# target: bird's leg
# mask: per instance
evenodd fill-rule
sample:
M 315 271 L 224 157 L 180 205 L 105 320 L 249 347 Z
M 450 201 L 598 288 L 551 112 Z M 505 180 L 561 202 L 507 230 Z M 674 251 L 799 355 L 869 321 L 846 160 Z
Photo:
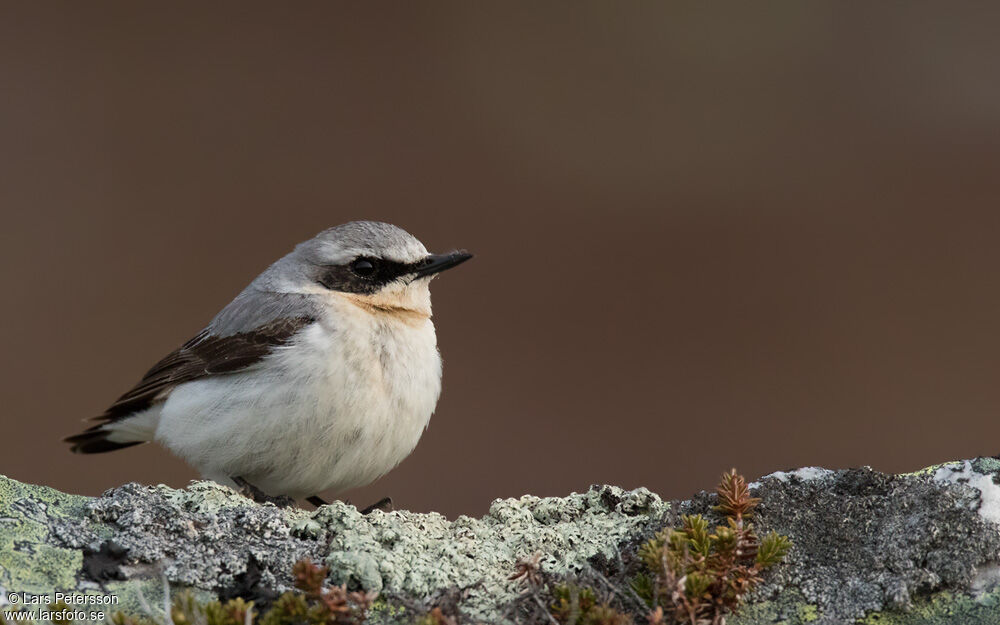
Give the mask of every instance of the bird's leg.
M 328 505 L 328 503 L 320 497 L 316 495 L 306 497 L 306 501 L 312 504 L 318 508 L 324 505 Z
M 380 500 L 360 511 L 364 516 L 375 510 L 381 510 L 385 512 L 392 511 L 393 507 L 391 497 L 385 497 Z M 318 508 L 324 505 L 330 505 L 326 501 L 316 495 L 305 498 L 307 499 L 305 500 L 314 505 Z
M 295 505 L 295 500 L 287 496 L 270 496 L 265 493 L 240 476 L 230 477 L 237 486 L 240 493 L 258 503 L 271 503 L 279 507 L 291 507 Z
M 389 512 L 393 510 L 392 498 L 388 497 L 385 497 L 380 500 L 360 511 L 362 515 L 366 515 L 376 510 L 381 510 L 384 512 Z

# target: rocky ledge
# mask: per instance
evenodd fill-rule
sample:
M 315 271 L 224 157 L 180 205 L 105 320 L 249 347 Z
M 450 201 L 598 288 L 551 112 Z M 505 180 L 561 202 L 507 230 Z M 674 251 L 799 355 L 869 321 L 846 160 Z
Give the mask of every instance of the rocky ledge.
M 412 622 L 415 615 L 439 605 L 461 623 L 522 623 L 543 618 L 526 601 L 523 580 L 510 580 L 519 559 L 540 553 L 540 569 L 549 579 L 598 580 L 609 595 L 621 595 L 623 606 L 635 601 L 628 584 L 637 571 L 636 548 L 664 526 L 676 525 L 681 514 L 711 512 L 716 496 L 703 492 L 686 501 L 665 502 L 647 490 L 599 486 L 561 498 L 525 497 L 495 501 L 485 517 L 477 519 L 395 511 L 362 515 L 351 505 L 337 503 L 312 511 L 258 505 L 226 488 L 200 481 L 183 490 L 128 484 L 91 499 L 0 477 L 0 601 L 32 602 L 58 592 L 116 602 L 104 610 L 155 615 L 164 593 L 188 588 L 203 599 L 243 597 L 262 607 L 290 588 L 292 565 L 304 557 L 329 566 L 331 582 L 380 594 L 369 616 L 372 622 Z M 775 530 L 790 537 L 794 545 L 785 563 L 768 572 L 766 581 L 728 623 L 894 623 L 1000 623 L 1000 461 L 990 457 L 941 465 L 911 474 L 889 475 L 866 469 L 831 471 L 815 467 L 771 474 L 751 484 L 752 493 L 762 500 L 754 520 L 760 532 Z M 646 622 L 641 611 L 635 610 L 637 624 Z

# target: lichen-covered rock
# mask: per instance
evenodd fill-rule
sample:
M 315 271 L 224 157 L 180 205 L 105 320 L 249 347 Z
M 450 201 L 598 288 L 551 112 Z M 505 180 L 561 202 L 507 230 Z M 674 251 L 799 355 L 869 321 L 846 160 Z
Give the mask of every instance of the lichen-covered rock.
M 451 588 L 464 589 L 463 610 L 473 621 L 495 619 L 497 606 L 511 601 L 521 589 L 509 579 L 518 558 L 543 553 L 542 568 L 555 573 L 570 573 L 582 569 L 592 557 L 613 557 L 621 542 L 659 524 L 667 507 L 659 498 L 644 488 L 626 492 L 619 488 L 604 486 L 563 498 L 525 497 L 495 501 L 486 516 L 479 520 L 463 516 L 452 522 L 439 515 L 402 512 L 362 516 L 351 506 L 339 503 L 321 508 L 312 518 L 320 526 L 311 532 L 330 547 L 326 559 L 336 583 L 352 583 L 368 589 L 388 589 L 394 595 L 429 597 Z
M 330 565 L 332 581 L 425 605 L 448 593 L 460 592 L 463 615 L 488 622 L 498 617 L 498 608 L 512 601 L 520 590 L 509 578 L 517 559 L 538 552 L 545 554 L 543 565 L 553 572 L 569 573 L 586 567 L 589 557 L 614 555 L 620 542 L 659 525 L 668 506 L 646 489 L 628 491 L 608 486 L 565 497 L 497 500 L 482 520 L 462 516 L 452 522 L 440 515 L 393 511 L 361 515 L 353 506 L 338 502 L 311 512 L 255 504 L 227 488 L 201 481 L 184 490 L 127 484 L 92 500 L 0 478 L 0 591 L 41 595 L 55 591 L 104 592 L 120 599 L 117 608 L 137 612 L 161 603 L 161 578 L 175 588 L 190 587 L 221 598 L 243 596 L 264 604 L 291 587 L 290 573 L 294 562 L 306 557 Z
M 79 550 L 66 548 L 51 529 L 65 520 L 72 520 L 84 516 L 88 498 L 64 494 L 51 488 L 23 484 L 0 476 L 0 587 L 26 593 L 45 593 L 58 588 L 73 588 L 76 584 L 76 574 L 81 568 L 83 556 Z M 7 592 L 1 592 L 0 601 Z
M 944 591 L 970 591 L 979 601 L 967 602 L 968 606 L 990 607 L 997 574 L 995 562 L 1000 558 L 1000 532 L 993 507 L 1000 490 L 996 483 L 1000 463 L 990 458 L 944 465 L 912 475 L 887 475 L 867 469 L 836 471 L 809 469 L 767 476 L 752 486 L 754 495 L 761 498 L 757 522 L 764 530 L 774 529 L 790 537 L 794 545 L 788 564 L 780 568 L 760 594 L 786 606 L 767 621 L 759 608 L 747 622 L 850 623 L 869 617 L 870 622 L 917 623 L 977 623 L 960 614 L 953 620 L 917 620 L 932 596 L 939 602 L 955 595 L 935 594 Z M 886 620 L 885 611 L 895 613 L 894 620 Z
M 112 609 L 154 613 L 161 604 L 164 581 L 173 589 L 191 588 L 204 597 L 245 597 L 263 605 L 291 586 L 291 566 L 304 556 L 329 565 L 332 582 L 381 593 L 383 608 L 374 612 L 374 622 L 412 621 L 413 607 L 456 602 L 465 622 L 505 622 L 518 615 L 520 586 L 509 578 L 519 558 L 538 553 L 549 580 L 586 574 L 626 590 L 636 565 L 632 556 L 637 545 L 684 512 L 709 513 L 715 497 L 703 492 L 690 500 L 667 504 L 645 489 L 630 491 L 604 486 L 564 497 L 497 500 L 482 519 L 405 512 L 360 514 L 353 506 L 337 503 L 312 511 L 257 505 L 222 486 L 200 481 L 183 490 L 127 484 L 93 499 L 0 478 L 0 603 L 13 592 L 22 600 L 59 591 L 118 598 Z M 886 475 L 867 469 L 840 471 L 807 469 L 765 476 L 751 486 L 762 502 L 754 520 L 761 531 L 777 530 L 795 543 L 787 563 L 776 568 L 732 623 L 889 623 L 896 624 L 1000 623 L 1000 462 L 992 458 L 941 465 L 910 475 Z M 387 608 L 394 601 L 408 609 Z

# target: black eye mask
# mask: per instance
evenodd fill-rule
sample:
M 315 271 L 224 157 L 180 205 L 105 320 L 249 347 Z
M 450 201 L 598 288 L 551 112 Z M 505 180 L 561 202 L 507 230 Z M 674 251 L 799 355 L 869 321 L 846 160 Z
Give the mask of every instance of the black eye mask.
M 412 263 L 403 263 L 382 258 L 362 256 L 356 258 L 346 265 L 328 266 L 319 266 L 320 271 L 316 281 L 328 289 L 342 292 L 362 294 L 373 294 L 387 284 L 405 275 L 412 275 L 416 278 L 431 276 L 468 260 L 472 255 L 464 251 L 458 251 L 447 254 L 431 255 Z
M 373 257 L 358 257 L 346 265 L 328 266 L 319 267 L 320 271 L 316 281 L 327 289 L 341 292 L 361 294 L 373 294 L 387 284 L 404 275 L 416 272 L 424 261 L 410 264 Z

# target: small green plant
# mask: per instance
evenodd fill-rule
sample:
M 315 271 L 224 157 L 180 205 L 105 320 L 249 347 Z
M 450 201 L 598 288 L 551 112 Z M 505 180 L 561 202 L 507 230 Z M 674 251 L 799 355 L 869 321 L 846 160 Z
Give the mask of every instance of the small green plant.
M 170 620 L 166 623 L 155 617 L 134 617 L 118 612 L 111 616 L 113 625 L 213 625 L 248 625 L 254 623 L 261 625 L 360 625 L 366 621 L 368 611 L 376 595 L 371 593 L 347 591 L 345 586 L 326 586 L 328 567 L 315 564 L 306 558 L 293 565 L 292 574 L 296 590 L 284 592 L 262 615 L 256 612 L 252 603 L 237 597 L 224 603 L 216 601 L 201 603 L 188 591 L 180 592 L 172 598 Z
M 444 614 L 443 610 L 439 607 L 434 607 L 424 615 L 416 620 L 416 625 L 456 625 L 457 621 L 455 619 Z
M 377 594 L 356 591 L 348 592 L 345 586 L 324 586 L 329 571 L 328 567 L 314 564 L 308 560 L 300 560 L 293 568 L 293 577 L 296 588 L 302 592 L 306 608 L 306 621 L 284 620 L 270 620 L 262 619 L 262 625 L 292 625 L 302 622 L 314 625 L 349 625 L 365 622 L 367 613 Z M 299 614 L 301 602 L 288 599 L 289 614 Z
M 654 623 L 674 622 L 695 625 L 723 625 L 726 614 L 736 610 L 745 596 L 762 581 L 762 571 L 783 560 L 791 545 L 787 537 L 772 532 L 760 539 L 755 533 L 749 519 L 760 500 L 750 496 L 745 480 L 734 469 L 723 475 L 717 490 L 719 502 L 715 509 L 725 517 L 725 524 L 710 529 L 708 520 L 700 515 L 683 515 L 681 527 L 664 529 L 639 549 L 639 555 L 647 571 L 633 581 L 633 588 L 639 596 L 646 600 L 652 610 L 650 621 Z
M 554 575 L 542 570 L 542 552 L 519 558 L 509 579 L 522 586 L 521 615 L 533 621 L 543 618 L 557 625 L 631 625 L 636 618 L 649 625 L 724 625 L 726 615 L 735 611 L 747 594 L 761 583 L 764 570 L 783 560 L 792 545 L 788 538 L 773 532 L 759 539 L 749 521 L 760 500 L 751 496 L 745 480 L 734 469 L 723 475 L 717 490 L 719 503 L 714 509 L 724 517 L 724 524 L 711 528 L 709 520 L 701 515 L 683 515 L 681 527 L 664 529 L 638 550 L 637 559 L 642 571 L 632 579 L 631 588 L 622 584 L 627 571 L 606 575 L 594 568 L 572 575 Z
M 600 601 L 591 587 L 577 583 L 556 583 L 543 573 L 541 566 L 542 552 L 537 552 L 531 555 L 519 558 L 515 563 L 515 570 L 507 579 L 518 582 L 523 588 L 522 595 L 530 597 L 534 602 L 547 616 L 549 622 L 561 625 L 632 625 L 632 618 L 616 609 L 606 601 Z M 427 621 L 419 625 L 451 625 Z M 548 593 L 548 604 L 542 597 L 543 590 Z
M 560 584 L 552 587 L 551 592 L 553 599 L 550 609 L 550 614 L 561 625 L 632 625 L 631 617 L 616 610 L 606 603 L 598 601 L 594 591 L 588 587 L 582 587 L 571 584 Z

